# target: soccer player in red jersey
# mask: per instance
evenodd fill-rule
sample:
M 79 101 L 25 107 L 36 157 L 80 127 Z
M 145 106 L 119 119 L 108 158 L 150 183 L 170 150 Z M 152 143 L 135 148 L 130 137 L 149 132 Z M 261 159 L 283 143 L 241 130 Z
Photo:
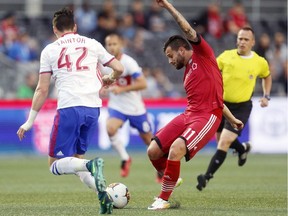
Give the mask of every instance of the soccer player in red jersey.
M 161 193 L 148 208 L 150 210 L 166 209 L 171 207 L 169 200 L 180 174 L 180 161 L 184 156 L 187 162 L 201 149 L 205 146 L 216 132 L 222 117 L 222 112 L 234 128 L 243 128 L 243 123 L 235 118 L 223 103 L 223 91 L 222 78 L 212 49 L 206 41 L 192 28 L 184 17 L 175 9 L 173 5 L 166 0 L 156 0 L 159 5 L 164 8 L 171 14 L 178 24 L 183 32 L 185 37 L 178 35 L 171 36 L 164 45 L 164 52 L 168 59 L 169 63 L 178 70 L 185 67 L 183 82 L 187 97 L 187 106 L 184 112 L 173 119 L 164 127 L 156 133 L 151 142 L 147 151 L 150 161 L 158 172 L 163 174 Z

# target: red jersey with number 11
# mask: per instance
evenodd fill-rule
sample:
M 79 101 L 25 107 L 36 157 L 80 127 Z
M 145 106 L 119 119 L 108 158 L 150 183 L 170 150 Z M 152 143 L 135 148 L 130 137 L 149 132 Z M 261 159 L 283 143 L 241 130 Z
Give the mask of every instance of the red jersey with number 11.
M 193 48 L 193 53 L 191 58 L 187 64 L 186 67 L 183 80 L 185 89 L 187 96 L 188 104 L 185 113 L 190 112 L 211 112 L 211 111 L 219 108 L 223 108 L 223 88 L 222 77 L 218 67 L 214 53 L 212 49 L 204 39 L 200 36 L 198 36 L 200 41 L 196 43 L 190 42 Z

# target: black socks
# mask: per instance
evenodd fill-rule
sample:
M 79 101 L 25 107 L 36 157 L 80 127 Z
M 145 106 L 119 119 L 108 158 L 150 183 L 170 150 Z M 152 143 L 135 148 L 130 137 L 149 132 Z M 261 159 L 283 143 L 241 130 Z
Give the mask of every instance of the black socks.
M 213 157 L 212 158 L 209 165 L 205 175 L 205 178 L 208 180 L 212 178 L 214 173 L 215 173 L 222 164 L 224 161 L 226 157 L 227 153 L 227 152 L 221 150 L 217 150 Z
M 238 139 L 235 139 L 230 146 L 230 148 L 235 149 L 240 155 L 244 153 L 245 152 L 245 148 L 242 144 Z

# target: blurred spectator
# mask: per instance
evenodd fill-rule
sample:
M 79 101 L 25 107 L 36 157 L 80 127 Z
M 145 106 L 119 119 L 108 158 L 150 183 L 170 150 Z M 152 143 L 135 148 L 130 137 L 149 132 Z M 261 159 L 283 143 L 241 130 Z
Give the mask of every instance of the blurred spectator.
M 4 36 L 4 34 L 0 28 L 0 52 L 4 53 L 5 51 Z
M 96 30 L 93 33 L 93 37 L 97 40 L 102 44 L 105 44 L 105 37 L 109 34 L 113 33 L 117 31 L 117 22 L 116 11 L 114 3 L 112 0 L 105 0 L 103 3 L 102 7 L 98 13 L 97 21 L 98 23 Z
M 16 16 L 14 12 L 10 11 L 9 11 L 2 17 L 0 25 L 0 29 L 2 37 L 1 39 L 2 41 L 3 47 L 9 47 L 12 43 L 17 37 L 19 29 L 16 23 Z
M 257 45 L 255 47 L 255 52 L 262 57 L 266 58 L 269 62 L 268 55 L 267 57 L 269 50 L 270 52 L 270 47 L 271 41 L 270 36 L 266 33 L 262 33 L 259 38 Z
M 175 87 L 164 73 L 162 69 L 163 68 L 157 67 L 152 70 L 152 73 L 157 83 L 157 86 L 161 93 L 161 97 L 178 97 L 180 96 L 178 92 L 177 91 L 176 92 L 174 87 Z
M 42 42 L 40 50 L 44 49 L 47 45 L 57 40 L 57 38 L 55 34 L 53 33 L 49 35 L 47 35 L 47 38 Z
M 34 92 L 36 88 L 38 80 L 38 74 L 34 72 L 29 72 L 31 73 L 26 74 L 25 79 L 25 83 L 19 86 L 19 89 L 18 87 L 16 96 L 17 98 L 26 99 L 33 98 Z
M 234 35 L 238 35 L 237 34 L 242 27 L 247 26 L 249 25 L 248 20 L 248 18 L 246 14 L 244 6 L 241 0 L 234 0 L 234 4 L 230 10 L 228 12 L 226 20 L 227 30 L 230 33 Z
M 205 37 L 207 35 L 208 35 L 214 38 L 219 39 L 221 38 L 224 32 L 223 20 L 220 13 L 220 5 L 219 1 L 213 0 L 208 6 L 205 10 L 201 12 L 199 16 L 191 20 L 191 24 L 196 26 L 197 32 Z
M 207 8 L 201 12 L 199 16 L 191 20 L 191 25 L 194 25 L 197 32 L 203 36 L 210 45 L 212 43 L 215 54 L 219 53 L 223 43 L 222 38 L 222 37 L 224 33 L 224 24 L 220 11 L 220 4 L 219 0 L 215 0 L 211 1 Z
M 162 94 L 159 88 L 156 80 L 154 76 L 152 75 L 151 70 L 151 69 L 147 67 L 143 68 L 142 69 L 143 73 L 146 79 L 147 84 L 147 88 L 141 91 L 143 98 L 161 98 L 162 96 Z
M 38 48 L 37 42 L 30 37 L 26 31 L 26 30 L 22 29 L 18 34 L 16 38 L 11 44 L 10 46 L 6 48 L 7 50 L 7 56 L 12 59 L 19 62 L 27 62 L 37 60 L 38 58 L 37 52 Z
M 142 0 L 134 0 L 131 5 L 131 6 L 130 10 L 129 10 L 132 15 L 134 22 L 137 27 L 141 27 L 146 29 L 148 28 L 147 17 L 145 11 L 144 5 Z
M 161 48 L 162 48 L 160 43 L 159 45 L 159 40 L 154 38 L 151 32 L 142 28 L 138 28 L 135 35 L 134 39 L 125 45 L 127 46 L 125 52 L 129 53 L 130 55 L 134 56 L 135 59 L 141 63 L 141 66 L 148 67 L 152 67 L 154 66 L 153 62 L 157 61 L 157 57 L 158 57 L 163 54 Z M 157 46 L 155 46 L 155 45 L 155 40 L 157 44 Z M 158 49 L 155 48 L 158 47 Z
M 284 91 L 287 96 L 288 94 L 288 60 L 287 58 L 285 63 L 284 70 Z
M 284 34 L 281 32 L 276 32 L 274 36 L 274 44 L 272 48 L 267 57 L 268 61 L 269 61 L 271 73 L 273 81 L 273 82 L 278 83 L 279 89 L 274 90 L 278 92 L 283 92 L 286 90 L 287 86 L 287 45 L 286 43 Z
M 75 7 L 74 3 L 70 3 L 65 6 L 72 11 L 76 12 L 75 11 Z
M 121 16 L 119 21 L 118 30 L 121 35 L 125 41 L 129 43 L 130 42 L 134 39 L 137 30 L 134 24 L 134 22 L 133 17 L 131 13 L 127 12 L 128 13 L 125 13 Z
M 166 24 L 162 8 L 160 7 L 156 1 L 152 1 L 149 9 L 148 12 L 147 18 L 148 22 L 148 29 L 156 36 L 162 37 L 166 37 L 167 35 L 166 28 Z
M 76 8 L 75 11 L 75 18 L 77 25 L 77 32 L 86 36 L 91 37 L 93 31 L 96 29 L 97 25 L 97 15 L 95 10 L 91 7 L 90 2 L 89 0 L 84 0 L 82 3 L 81 7 Z
M 238 33 L 241 28 L 245 26 L 249 26 L 248 19 L 247 15 L 246 14 L 244 6 L 241 0 L 234 0 L 233 6 L 229 9 L 224 21 L 225 34 L 223 37 L 222 51 L 226 49 L 230 49 L 231 45 L 236 44 L 237 33 Z
M 105 42 L 105 37 L 110 34 L 115 32 L 117 29 L 117 19 L 116 21 L 115 17 L 110 17 L 108 12 L 103 11 L 98 13 L 98 25 L 95 31 L 94 33 L 93 31 L 93 37 L 97 40 L 102 44 L 106 43 Z
M 115 5 L 113 0 L 104 0 L 102 6 L 101 11 L 100 9 L 100 13 L 106 13 L 109 18 L 116 19 L 117 15 Z

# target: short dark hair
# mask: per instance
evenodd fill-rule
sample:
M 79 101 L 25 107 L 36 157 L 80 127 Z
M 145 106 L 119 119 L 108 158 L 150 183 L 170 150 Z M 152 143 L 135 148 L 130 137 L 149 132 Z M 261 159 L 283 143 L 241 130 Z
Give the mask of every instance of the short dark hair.
M 246 31 L 251 31 L 254 37 L 255 34 L 253 29 L 249 26 L 245 26 L 240 29 Z
M 123 36 L 118 32 L 117 31 L 113 31 L 107 35 L 106 38 L 110 36 L 111 37 L 115 37 L 113 36 L 120 38 L 118 39 L 123 40 Z
M 54 27 L 56 27 L 58 30 L 62 32 L 66 30 L 72 30 L 74 27 L 75 26 L 74 15 L 73 11 L 66 7 L 60 10 L 55 12 L 54 14 L 52 23 Z
M 172 50 L 177 50 L 180 48 L 178 47 L 183 47 L 187 50 L 191 50 L 192 49 L 190 44 L 183 36 L 179 35 L 174 35 L 170 37 L 169 37 L 167 41 L 166 41 L 163 48 L 164 53 L 169 45 L 170 46 Z

